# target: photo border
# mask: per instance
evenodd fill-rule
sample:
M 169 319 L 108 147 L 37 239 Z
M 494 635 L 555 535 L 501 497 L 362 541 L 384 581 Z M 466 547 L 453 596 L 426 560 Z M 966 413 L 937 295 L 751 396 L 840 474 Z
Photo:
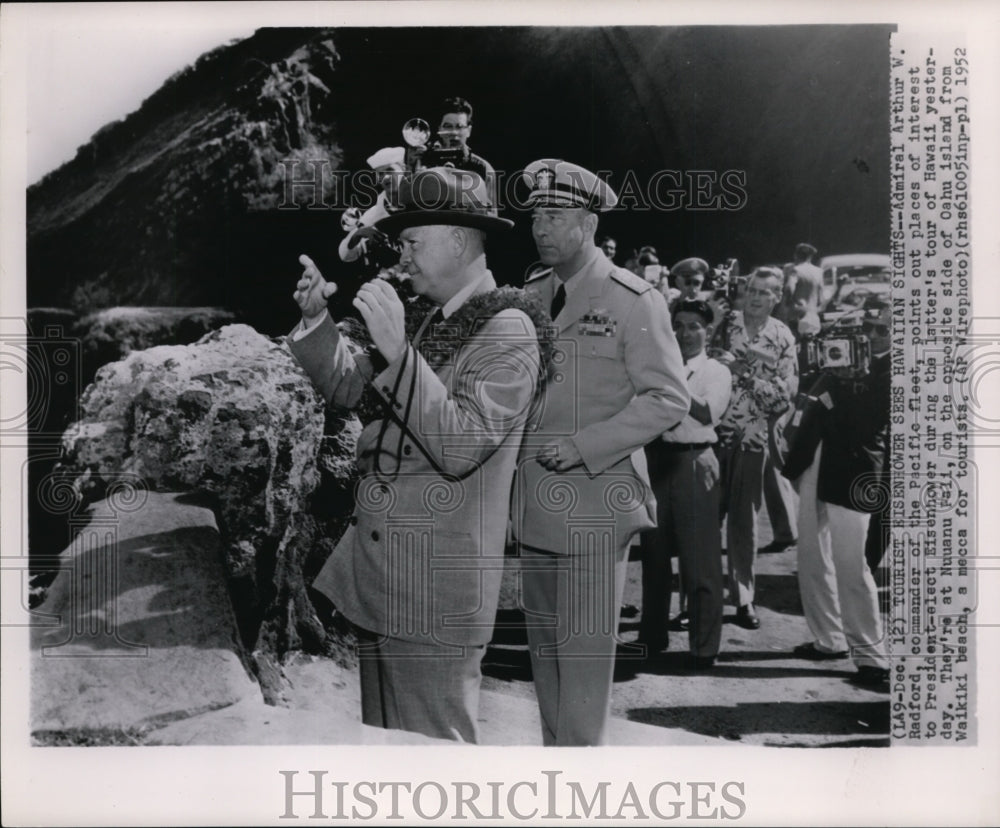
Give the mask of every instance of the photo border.
M 749 824 L 994 824 L 1000 817 L 1000 725 L 1000 714 L 990 700 L 997 686 L 1000 627 L 990 626 L 977 629 L 978 717 L 979 744 L 973 747 L 812 750 L 734 746 L 728 749 L 691 747 L 570 749 L 466 747 L 312 747 L 28 748 L 27 629 L 4 627 L 2 652 L 2 790 L 4 824 L 285 824 L 281 770 L 328 770 L 329 778 L 389 780 L 540 779 L 543 771 L 559 770 L 586 786 L 608 779 L 653 785 L 662 780 L 723 783 L 737 779 L 745 785 L 746 813 L 737 821 Z M 1000 179 L 996 154 L 1000 89 L 1000 14 L 985 3 L 956 3 L 940 7 L 911 3 L 852 3 L 830 8 L 818 3 L 697 4 L 638 2 L 625 7 L 594 3 L 574 4 L 571 19 L 564 2 L 514 7 L 493 3 L 175 4 L 169 10 L 187 24 L 208 15 L 259 14 L 262 25 L 421 25 L 460 22 L 464 25 L 551 24 L 759 25 L 769 23 L 897 23 L 901 30 L 960 31 L 970 51 L 972 86 L 971 152 L 974 171 L 972 221 L 975 318 L 1000 318 L 1000 293 L 993 284 L 1000 267 L 1000 234 L 995 233 Z M 0 229 L 0 305 L 3 318 L 23 317 L 25 257 L 24 156 L 24 31 L 54 12 L 30 5 L 4 6 L 0 20 L 0 72 L 3 110 L 0 160 L 3 195 Z M 20 470 L 28 458 L 19 447 L 3 443 L 3 507 L 0 536 L 5 564 L 26 534 L 19 511 Z M 992 446 L 976 446 L 980 502 L 990 503 L 1000 471 Z M 1000 566 L 980 569 L 980 605 L 995 606 L 1000 599 Z M 57 13 L 98 15 L 107 23 L 141 4 L 95 4 L 89 9 L 60 8 Z M 995 510 L 977 510 L 978 538 L 998 537 Z M 16 386 L 4 377 L 3 412 L 17 410 Z M 22 600 L 5 571 L 2 600 L 7 606 Z M 989 387 L 985 411 L 1000 411 L 995 388 Z M 535 819 L 541 825 L 572 821 Z

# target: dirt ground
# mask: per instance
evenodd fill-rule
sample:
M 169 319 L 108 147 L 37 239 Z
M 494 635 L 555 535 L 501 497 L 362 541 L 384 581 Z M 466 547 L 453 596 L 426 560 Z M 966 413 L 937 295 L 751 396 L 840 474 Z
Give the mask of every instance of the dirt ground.
M 629 720 L 757 746 L 852 747 L 889 745 L 889 695 L 854 685 L 849 680 L 856 670 L 850 659 L 816 662 L 793 658 L 791 648 L 810 639 L 800 602 L 796 571 L 797 550 L 794 546 L 782 552 L 757 555 L 756 605 L 762 627 L 752 632 L 735 624 L 734 608 L 726 605 L 721 651 L 714 669 L 697 673 L 686 670 L 687 633 L 672 631 L 669 650 L 651 661 L 628 656 L 627 647 L 620 648 L 612 700 L 612 716 Z M 513 632 L 491 645 L 483 663 L 485 689 L 534 699 L 528 652 L 522 633 Z M 619 634 L 623 643 L 636 641 L 641 610 L 641 562 L 630 560 Z M 760 542 L 765 545 L 772 539 L 764 518 Z M 671 744 L 669 731 L 664 730 L 665 744 Z M 674 596 L 671 612 L 677 614 L 677 600 Z

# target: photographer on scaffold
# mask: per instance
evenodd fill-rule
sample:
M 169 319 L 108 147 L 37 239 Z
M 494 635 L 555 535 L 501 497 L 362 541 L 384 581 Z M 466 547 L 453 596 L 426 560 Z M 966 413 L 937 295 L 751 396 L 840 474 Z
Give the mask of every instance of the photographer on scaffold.
M 798 571 L 803 610 L 814 640 L 793 648 L 797 657 L 818 661 L 852 658 L 858 671 L 852 681 L 888 692 L 889 666 L 875 583 L 865 559 L 865 543 L 871 514 L 880 510 L 887 496 L 885 460 L 889 426 L 891 383 L 889 350 L 891 346 L 891 308 L 883 299 L 872 297 L 853 318 L 843 319 L 818 337 L 813 351 L 819 374 L 807 393 L 800 394 L 783 438 L 788 447 L 782 474 L 793 482 L 800 496 L 799 515 Z

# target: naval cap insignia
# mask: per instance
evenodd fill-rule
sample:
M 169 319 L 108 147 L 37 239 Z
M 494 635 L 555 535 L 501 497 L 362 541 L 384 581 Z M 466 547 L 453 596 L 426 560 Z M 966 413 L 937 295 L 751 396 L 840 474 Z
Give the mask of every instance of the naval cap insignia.
M 555 177 L 554 171 L 548 167 L 543 167 L 535 173 L 535 182 L 536 188 L 544 190 L 551 189 L 553 185 Z

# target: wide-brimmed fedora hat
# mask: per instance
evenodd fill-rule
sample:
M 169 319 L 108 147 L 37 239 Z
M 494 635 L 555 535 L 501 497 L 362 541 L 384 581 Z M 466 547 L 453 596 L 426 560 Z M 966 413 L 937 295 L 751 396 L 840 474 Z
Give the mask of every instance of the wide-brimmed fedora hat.
M 514 225 L 512 221 L 498 217 L 496 208 L 491 204 L 485 182 L 477 173 L 452 167 L 435 167 L 422 170 L 404 178 L 400 184 L 393 212 L 376 223 L 375 227 L 390 236 L 395 236 L 404 228 L 429 225 L 444 225 L 470 227 L 487 231 L 508 229 Z

